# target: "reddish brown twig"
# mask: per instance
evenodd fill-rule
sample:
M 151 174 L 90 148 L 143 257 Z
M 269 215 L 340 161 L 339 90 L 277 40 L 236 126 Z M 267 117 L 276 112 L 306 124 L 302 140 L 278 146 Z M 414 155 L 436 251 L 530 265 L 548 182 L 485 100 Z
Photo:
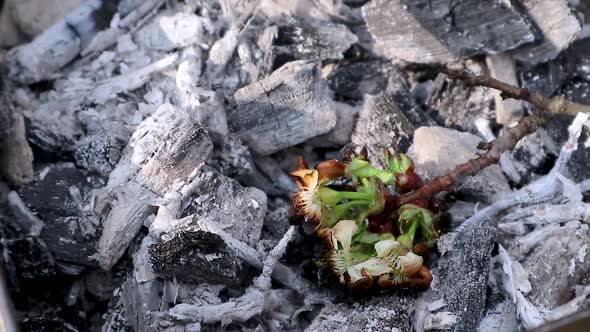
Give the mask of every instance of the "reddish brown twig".
M 502 98 L 507 99 L 511 98 L 525 101 L 531 104 L 538 109 L 544 109 L 553 114 L 564 114 L 575 115 L 581 112 L 590 112 L 590 106 L 569 101 L 560 96 L 557 96 L 549 98 L 538 93 L 530 92 L 528 89 L 516 87 L 493 78 L 487 75 L 482 75 L 476 76 L 464 70 L 458 70 L 443 66 L 439 70 L 452 79 L 458 79 L 463 81 L 469 86 L 478 86 L 489 87 L 501 91 Z
M 532 93 L 528 90 L 516 87 L 497 80 L 487 75 L 476 76 L 462 70 L 457 70 L 442 66 L 441 71 L 451 78 L 463 80 L 468 86 L 481 86 L 490 87 L 501 91 L 504 98 L 512 98 L 526 101 L 535 106 L 536 110 L 532 115 L 522 118 L 517 125 L 507 130 L 496 139 L 485 146 L 487 152 L 479 157 L 458 166 L 448 173 L 432 180 L 419 189 L 402 196 L 400 200 L 402 204 L 414 201 L 418 199 L 429 199 L 437 193 L 450 190 L 457 181 L 467 176 L 473 175 L 485 168 L 498 162 L 503 152 L 510 150 L 525 136 L 534 132 L 545 125 L 557 114 L 576 114 L 580 112 L 590 112 L 590 106 L 571 102 L 566 100 L 561 96 L 549 98 L 536 93 Z

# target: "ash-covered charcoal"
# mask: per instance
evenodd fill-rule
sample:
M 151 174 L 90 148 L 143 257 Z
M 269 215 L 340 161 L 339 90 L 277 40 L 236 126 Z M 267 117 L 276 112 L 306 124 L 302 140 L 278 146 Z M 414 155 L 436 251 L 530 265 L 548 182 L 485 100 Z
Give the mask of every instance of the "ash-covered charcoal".
M 329 132 L 336 124 L 336 115 L 331 97 L 326 82 L 322 79 L 319 64 L 303 61 L 294 61 L 286 64 L 277 70 L 269 77 L 238 90 L 234 95 L 237 106 L 229 115 L 228 119 L 230 126 L 253 151 L 265 155 L 273 153 L 285 148 L 301 143 L 307 139 Z
M 580 20 L 576 17 L 567 0 L 538 0 L 534 1 L 522 1 L 521 3 L 526 11 L 527 16 L 534 22 L 535 27 L 539 29 L 542 36 L 538 42 L 524 45 L 511 52 L 517 60 L 531 64 L 541 63 L 556 58 L 562 50 L 566 49 L 582 29 Z
M 587 249 L 590 245 L 588 225 L 573 221 L 552 231 L 543 241 L 539 242 L 539 246 L 530 253 L 522 263 L 524 270 L 528 272 L 530 282 L 532 287 L 528 295 L 536 303 L 550 309 L 564 304 L 573 298 L 575 285 L 582 284 L 590 271 L 590 261 L 587 257 Z
M 461 57 L 484 53 L 499 53 L 535 40 L 532 25 L 526 16 L 520 13 L 517 7 L 509 3 L 491 1 L 467 0 L 458 1 L 448 0 L 437 1 L 419 0 L 374 0 L 363 6 L 363 15 L 374 38 L 376 51 L 390 58 L 399 58 L 412 62 L 426 63 L 431 62 L 446 62 Z
M 266 176 L 257 168 L 254 157 L 248 148 L 242 142 L 239 138 L 231 133 L 224 141 L 221 147 L 213 151 L 213 155 L 211 159 L 207 164 L 221 173 L 236 180 L 244 186 L 250 186 L 255 187 L 263 191 L 268 195 L 280 195 L 284 194 L 271 179 Z
M 311 18 L 298 18 L 282 16 L 274 21 L 267 29 L 273 29 L 276 25 L 276 37 L 273 43 L 274 67 L 277 68 L 290 61 L 297 60 L 335 60 L 342 59 L 345 52 L 350 46 L 358 41 L 358 38 L 344 25 L 327 21 L 322 21 Z
M 213 142 L 216 146 L 222 146 L 228 138 L 229 134 L 226 111 L 220 94 L 214 91 L 204 89 L 200 87 L 199 80 L 201 72 L 201 61 L 199 51 L 194 48 L 189 48 L 185 52 L 176 72 L 176 92 L 183 108 L 190 109 L 194 115 L 198 123 L 202 125 L 208 132 Z
M 86 136 L 76 143 L 76 149 L 74 153 L 75 162 L 77 166 L 96 172 L 104 176 L 108 176 L 118 163 L 129 140 L 131 134 L 128 128 L 121 123 L 115 122 L 109 122 L 101 124 L 97 130 L 90 135 Z
M 324 307 L 305 331 L 308 332 L 317 332 L 340 331 L 346 332 L 361 331 L 369 329 L 376 331 L 390 331 L 409 332 L 413 331 L 412 324 L 412 313 L 416 299 L 414 295 L 391 295 L 385 295 L 362 299 L 357 303 L 352 304 L 348 303 L 332 304 L 328 304 Z
M 254 160 L 257 167 L 266 177 L 271 183 L 276 192 L 283 196 L 287 196 L 291 193 L 296 191 L 297 189 L 291 178 L 281 169 L 277 161 L 272 158 L 268 156 L 257 156 Z
M 198 43 L 203 42 L 204 26 L 206 23 L 198 16 L 194 14 L 179 12 L 175 13 L 163 12 L 148 24 L 137 32 L 136 37 L 141 47 L 145 49 L 151 49 L 165 51 L 170 51 L 179 48 L 190 46 Z
M 478 332 L 510 332 L 519 330 L 519 324 L 516 312 L 516 306 L 512 299 L 508 298 L 504 295 L 498 292 L 494 292 L 487 297 L 486 309 L 477 329 Z
M 17 47 L 10 51 L 8 58 L 10 66 L 10 77 L 20 83 L 29 84 L 54 78 L 58 71 L 77 57 L 82 50 L 88 46 L 99 31 L 103 28 L 104 22 L 103 16 L 110 17 L 114 14 L 110 6 L 102 6 L 110 0 L 95 0 L 83 2 L 60 21 L 38 36 L 30 43 Z
M 96 253 L 96 246 L 99 235 L 99 219 L 93 216 L 91 209 L 88 205 L 91 199 L 89 195 L 92 189 L 98 188 L 104 185 L 105 179 L 101 177 L 89 174 L 75 167 L 71 164 L 54 164 L 42 169 L 31 183 L 16 192 L 9 195 L 9 202 L 14 213 L 17 217 L 16 222 L 26 231 L 39 236 L 44 242 L 51 253 L 60 261 L 86 266 L 97 266 L 96 261 L 90 257 Z M 37 219 L 31 222 L 30 218 Z
M 515 86 L 518 86 L 515 60 L 510 55 L 502 54 L 496 54 L 486 56 L 486 63 L 491 76 L 496 79 Z M 499 91 L 493 90 L 495 97 L 496 118 L 495 119 L 498 124 L 509 125 L 523 117 L 524 113 L 523 101 L 512 99 L 504 99 Z
M 263 232 L 268 234 L 271 239 L 278 241 L 285 233 L 288 229 L 290 225 L 289 220 L 292 213 L 291 208 L 290 202 L 284 200 L 279 198 L 268 201 L 269 208 L 264 220 L 264 225 Z
M 166 310 L 169 302 L 174 302 L 174 299 L 167 300 L 164 288 L 164 281 L 158 278 L 153 272 L 149 260 L 149 247 L 156 242 L 150 235 L 144 237 L 136 251 L 132 254 L 133 262 L 133 269 L 131 273 L 125 277 L 119 289 L 115 290 L 113 300 L 110 304 L 110 315 L 106 320 L 103 328 L 107 328 L 117 326 L 121 327 L 121 322 L 135 331 L 158 331 L 162 320 L 158 312 L 161 310 Z M 115 329 L 110 331 L 119 331 Z
M 451 80 L 445 75 L 441 74 L 434 80 L 432 92 L 426 102 L 428 107 L 438 113 L 438 117 L 444 126 L 470 132 L 477 135 L 479 131 L 476 125 L 478 119 L 492 120 L 495 116 L 495 108 L 494 93 L 491 89 L 479 87 L 467 87 L 462 81 L 456 80 Z M 482 65 L 475 62 L 470 61 L 465 63 L 468 70 L 477 73 L 483 73 L 484 69 Z
M 337 123 L 335 128 L 328 133 L 317 137 L 310 140 L 309 143 L 317 147 L 338 147 L 346 145 L 351 141 L 351 137 L 356 125 L 359 114 L 362 108 L 358 106 L 352 106 L 346 103 L 339 102 L 335 102 L 335 107 L 337 114 Z
M 490 268 L 490 260 L 495 238 L 495 229 L 488 227 L 479 227 L 448 235 L 454 237 L 450 239 L 451 243 L 438 261 L 432 272 L 436 281 L 432 284 L 431 288 L 422 295 L 423 299 L 428 299 L 430 303 L 437 303 L 442 300 L 445 305 L 431 306 L 432 310 L 426 308 L 427 312 L 418 311 L 416 315 L 425 315 L 425 317 L 417 316 L 416 320 L 418 323 L 429 320 L 429 316 L 444 313 L 448 316 L 449 320 L 454 321 L 451 327 L 452 331 L 475 331 L 478 326 L 486 305 L 486 290 Z
M 238 283 L 241 266 L 240 261 L 236 258 L 220 236 L 212 233 L 201 231 L 182 231 L 170 240 L 152 245 L 149 251 L 150 259 L 154 272 L 160 277 L 178 280 L 179 282 L 195 284 L 205 283 L 234 285 Z
M 187 182 L 209 157 L 213 147 L 207 133 L 193 118 L 188 112 L 182 111 L 169 104 L 163 104 L 153 115 L 142 122 L 134 132 L 116 168 L 111 172 L 108 183 L 97 200 L 96 211 L 104 218 L 103 231 L 99 243 L 98 255 L 101 266 L 109 270 L 122 255 L 147 218 L 155 210 L 152 205 L 160 197 L 174 189 L 182 181 Z
M 526 137 L 519 141 L 513 150 L 503 155 L 500 161 L 500 165 L 505 175 L 515 184 L 523 184 L 528 183 L 535 178 L 536 175 L 545 173 L 548 161 L 552 160 L 557 154 L 557 148 L 554 142 L 545 129 L 539 129 L 534 133 Z
M 415 129 L 427 123 L 421 114 L 410 93 L 407 77 L 397 68 L 391 72 L 387 89 L 379 95 L 367 97 L 364 103 L 355 129 L 351 139 L 354 144 L 366 146 L 369 153 L 369 157 L 379 165 L 384 166 L 383 147 L 387 147 L 399 152 L 406 151 L 410 146 Z
M 159 322 L 161 320 L 156 313 L 160 310 L 162 303 L 161 293 L 162 291 L 162 281 L 156 279 L 145 282 L 138 282 L 135 277 L 131 276 L 122 284 L 121 288 L 123 303 L 123 314 L 125 318 L 125 324 L 133 328 L 134 331 L 158 331 Z
M 220 227 L 237 239 L 254 246 L 259 240 L 263 222 L 267 207 L 267 196 L 257 188 L 243 187 L 236 181 L 209 169 L 203 169 L 195 180 L 196 184 L 195 190 L 190 199 L 188 205 L 182 214 L 182 218 L 193 214 L 198 218 L 209 218 Z
M 83 130 L 82 125 L 76 114 L 79 109 L 77 101 L 65 100 L 60 100 L 44 104 L 34 112 L 26 112 L 24 115 L 27 122 L 27 138 L 32 146 L 36 149 L 37 155 L 49 160 L 66 156 L 70 155 L 76 150 L 76 143 L 83 135 Z
M 339 96 L 356 100 L 362 100 L 365 94 L 376 95 L 382 92 L 387 87 L 388 79 L 391 71 L 395 69 L 391 61 L 379 59 L 370 60 L 347 63 L 340 65 L 331 72 L 328 77 L 328 83 L 331 89 Z

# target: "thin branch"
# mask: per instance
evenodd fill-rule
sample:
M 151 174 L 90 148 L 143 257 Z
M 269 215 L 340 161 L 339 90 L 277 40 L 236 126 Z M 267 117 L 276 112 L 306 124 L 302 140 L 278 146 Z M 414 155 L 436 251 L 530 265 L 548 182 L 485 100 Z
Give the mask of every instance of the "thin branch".
M 556 96 L 550 98 L 537 93 L 531 92 L 525 88 L 520 88 L 500 81 L 488 75 L 482 75 L 476 76 L 464 70 L 458 70 L 444 66 L 439 69 L 451 79 L 458 79 L 464 81 L 467 86 L 478 86 L 489 87 L 501 91 L 502 98 L 507 99 L 511 98 L 525 101 L 530 103 L 538 109 L 544 109 L 555 114 L 562 114 L 575 115 L 582 112 L 590 113 L 590 106 L 569 101 L 561 96 Z
M 447 174 L 436 178 L 427 183 L 422 187 L 401 197 L 402 204 L 411 202 L 420 199 L 429 199 L 437 193 L 450 190 L 459 180 L 476 174 L 483 169 L 493 164 L 498 163 L 503 152 L 513 149 L 521 139 L 547 124 L 557 114 L 569 114 L 574 115 L 581 112 L 590 113 L 590 106 L 571 102 L 559 96 L 549 98 L 536 93 L 532 93 L 528 90 L 516 87 L 497 80 L 487 75 L 475 76 L 463 70 L 457 70 L 446 67 L 440 67 L 441 71 L 453 79 L 460 79 L 470 86 L 480 86 L 489 87 L 500 90 L 505 98 L 513 98 L 527 101 L 537 108 L 532 115 L 522 118 L 518 124 L 502 133 L 497 139 L 489 143 L 483 144 L 483 149 L 487 150 L 483 155 L 458 166 Z
M 422 187 L 401 197 L 401 203 L 403 204 L 411 202 L 417 199 L 427 199 L 440 192 L 447 191 L 451 189 L 457 181 L 465 177 L 477 174 L 481 170 L 493 164 L 498 163 L 503 152 L 513 149 L 516 144 L 525 136 L 534 132 L 539 128 L 543 126 L 553 118 L 552 114 L 544 110 L 539 110 L 532 115 L 524 118 L 514 127 L 510 128 L 495 140 L 486 144 L 487 152 L 479 157 L 458 166 L 453 170 L 442 176 L 438 177 L 427 183 Z
M 568 191 L 575 189 L 568 186 L 577 187 L 571 181 L 561 175 L 572 154 L 577 148 L 577 142 L 580 136 L 584 123 L 588 120 L 589 114 L 584 113 L 576 116 L 572 124 L 569 128 L 569 135 L 568 139 L 562 148 L 558 159 L 549 174 L 535 182 L 521 189 L 510 194 L 493 204 L 479 211 L 460 225 L 458 231 L 472 227 L 477 227 L 484 223 L 487 219 L 505 209 L 520 204 L 532 204 L 546 201 L 554 197 L 560 192 L 566 195 L 574 195 Z M 581 194 L 575 196 L 581 201 Z

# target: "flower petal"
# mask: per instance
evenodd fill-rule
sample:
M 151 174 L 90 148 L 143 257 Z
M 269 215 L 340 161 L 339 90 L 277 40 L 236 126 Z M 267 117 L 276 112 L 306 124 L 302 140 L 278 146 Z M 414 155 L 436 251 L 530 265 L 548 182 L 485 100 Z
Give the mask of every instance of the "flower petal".
M 347 174 L 348 170 L 348 165 L 342 162 L 335 159 L 324 161 L 316 165 L 316 169 L 319 173 L 319 181 L 322 182 L 328 180 L 334 180 L 343 176 Z
M 392 239 L 388 239 L 390 240 L 384 240 L 377 242 L 374 246 L 378 256 L 379 257 L 383 258 L 389 256 L 392 252 L 397 255 L 399 255 L 400 245 L 400 243 Z
M 318 171 L 314 170 L 306 169 L 302 169 L 291 172 L 291 176 L 293 177 L 296 184 L 300 190 L 305 189 L 310 190 L 314 190 L 318 184 L 318 180 L 319 176 Z
M 355 234 L 358 229 L 358 226 L 355 220 L 341 220 L 335 225 L 333 229 L 335 238 L 341 243 L 343 249 L 346 250 L 350 249 L 351 244 L 353 235 Z
M 392 272 L 394 270 L 382 260 L 377 258 L 373 258 L 364 262 L 357 264 L 353 266 L 349 267 L 347 271 L 351 278 L 353 283 L 363 277 L 361 272 L 364 268 L 368 274 L 372 276 L 377 276 L 388 273 Z

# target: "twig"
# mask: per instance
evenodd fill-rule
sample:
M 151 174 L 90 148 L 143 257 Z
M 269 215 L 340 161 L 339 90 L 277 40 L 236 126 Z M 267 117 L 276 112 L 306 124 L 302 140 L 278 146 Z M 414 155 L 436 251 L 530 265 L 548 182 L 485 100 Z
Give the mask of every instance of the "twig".
M 441 66 L 441 72 L 447 74 L 450 78 L 463 80 L 467 85 L 490 87 L 502 91 L 503 98 L 513 98 L 527 101 L 537 108 L 532 115 L 525 117 L 515 126 L 507 130 L 492 142 L 483 144 L 482 148 L 487 151 L 479 157 L 458 166 L 447 174 L 434 179 L 418 189 L 401 197 L 402 204 L 411 202 L 420 199 L 428 199 L 437 193 L 450 190 L 457 181 L 465 177 L 473 175 L 490 165 L 498 163 L 503 152 L 510 150 L 525 136 L 534 132 L 539 128 L 544 126 L 557 114 L 566 114 L 575 115 L 579 113 L 590 113 L 590 106 L 571 102 L 560 96 L 549 98 L 536 93 L 532 93 L 528 90 L 516 87 L 497 80 L 487 75 L 476 76 L 462 70 L 456 70 Z
M 254 282 L 254 286 L 263 291 L 268 291 L 271 287 L 271 275 L 280 258 L 282 257 L 287 248 L 287 246 L 293 237 L 295 229 L 294 225 L 290 227 L 279 242 L 270 252 L 267 256 L 264 261 L 264 266 L 261 274 Z
M 211 323 L 222 322 L 222 325 L 226 325 L 232 322 L 245 322 L 255 316 L 264 313 L 270 313 L 283 304 L 284 294 L 280 294 L 281 290 L 275 290 L 271 289 L 271 280 L 270 276 L 275 266 L 284 253 L 294 233 L 295 227 L 291 226 L 277 245 L 267 256 L 264 261 L 263 271 L 260 276 L 256 278 L 252 286 L 250 286 L 242 296 L 230 300 L 224 303 L 213 305 L 179 304 L 169 310 L 169 315 L 176 320 L 187 322 L 196 322 Z
M 457 70 L 445 66 L 440 68 L 440 71 L 446 74 L 452 79 L 458 79 L 464 81 L 467 86 L 478 86 L 489 87 L 501 91 L 501 96 L 504 100 L 509 98 L 521 100 L 528 102 L 537 108 L 546 110 L 554 114 L 562 114 L 575 115 L 583 112 L 587 113 L 590 112 L 590 106 L 569 101 L 561 96 L 556 96 L 550 98 L 537 93 L 531 92 L 525 88 L 520 88 L 503 82 L 486 75 L 475 76 L 464 70 Z
M 543 126 L 553 117 L 551 113 L 543 110 L 539 110 L 531 116 L 523 118 L 516 126 L 509 129 L 495 140 L 486 144 L 487 152 L 479 157 L 458 166 L 447 174 L 436 178 L 426 184 L 422 187 L 401 197 L 401 203 L 403 204 L 411 202 L 417 199 L 427 199 L 440 192 L 446 191 L 450 190 L 455 183 L 462 178 L 476 174 L 483 169 L 493 164 L 498 163 L 503 152 L 513 149 L 516 144 L 525 136 L 534 132 L 539 128 Z

